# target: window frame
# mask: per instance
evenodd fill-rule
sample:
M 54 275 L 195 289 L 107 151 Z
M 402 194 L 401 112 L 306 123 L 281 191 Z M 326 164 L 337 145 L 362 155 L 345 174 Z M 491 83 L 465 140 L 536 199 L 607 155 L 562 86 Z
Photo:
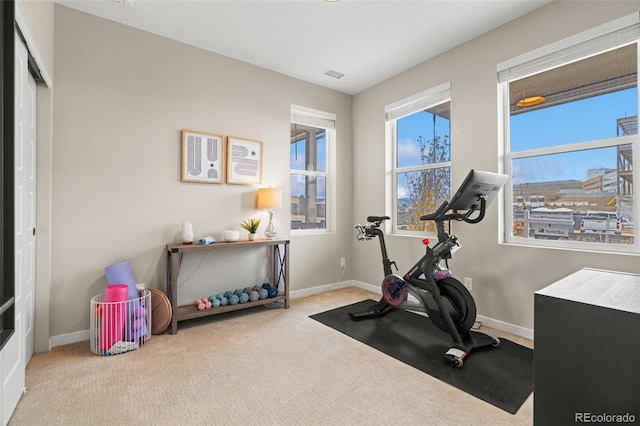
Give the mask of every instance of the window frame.
M 398 167 L 398 158 L 397 121 L 420 111 L 448 102 L 451 106 L 451 82 L 445 82 L 432 88 L 394 102 L 385 106 L 386 159 L 387 181 L 386 187 L 387 201 L 386 212 L 392 219 L 386 223 L 385 232 L 396 235 L 421 237 L 428 236 L 435 236 L 434 232 L 398 229 L 397 223 L 398 209 L 398 175 L 403 173 L 448 167 L 451 177 L 453 174 L 451 145 L 449 146 L 450 152 L 449 161 L 404 167 Z M 452 140 L 450 130 L 449 139 L 450 145 Z M 450 184 L 449 193 L 453 191 Z
M 593 56 L 597 56 L 626 45 L 635 44 L 638 52 L 637 61 L 640 66 L 640 13 L 635 13 L 504 62 L 498 65 L 498 81 L 499 121 L 501 167 L 506 175 L 513 176 L 513 161 L 518 159 L 619 146 L 628 144 L 632 146 L 634 164 L 640 164 L 640 134 L 591 140 L 512 152 L 510 145 L 510 115 L 509 84 L 513 81 L 566 65 Z M 505 186 L 502 206 L 501 243 L 559 249 L 636 254 L 640 252 L 640 240 L 634 235 L 634 244 L 615 244 L 562 240 L 553 240 L 513 237 L 513 205 L 515 197 L 512 184 Z M 635 196 L 633 201 L 634 217 L 640 213 L 640 200 Z M 636 87 L 640 88 L 640 75 L 636 74 Z M 633 170 L 634 181 L 638 178 L 637 173 Z M 638 104 L 640 107 L 640 90 L 638 90 Z
M 297 229 L 291 228 L 291 220 L 289 224 L 291 235 L 304 235 L 325 234 L 335 232 L 336 226 L 336 213 L 337 209 L 336 202 L 336 181 L 335 177 L 336 173 L 335 161 L 336 151 L 336 114 L 298 105 L 292 104 L 290 111 L 290 121 L 289 126 L 294 123 L 320 128 L 325 130 L 325 171 L 295 170 L 290 168 L 289 181 L 292 175 L 314 177 L 321 177 L 325 179 L 325 228 Z

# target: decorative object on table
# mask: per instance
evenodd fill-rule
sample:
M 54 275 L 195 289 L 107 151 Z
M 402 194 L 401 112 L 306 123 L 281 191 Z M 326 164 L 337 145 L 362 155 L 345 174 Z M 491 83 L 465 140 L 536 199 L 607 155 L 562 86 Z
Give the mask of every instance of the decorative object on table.
M 228 146 L 227 153 L 227 183 L 232 184 L 244 184 L 249 185 L 260 184 L 262 180 L 262 142 L 230 136 L 227 139 Z
M 244 222 L 240 225 L 241 227 L 249 232 L 249 240 L 255 240 L 256 238 L 256 233 L 260 224 L 260 219 L 252 218 L 250 218 Z
M 201 245 L 209 245 L 215 243 L 215 238 L 212 236 L 207 236 L 199 239 L 198 244 Z
M 273 239 L 277 236 L 277 232 L 273 223 L 273 210 L 282 208 L 282 190 L 270 188 L 262 188 L 258 189 L 257 200 L 258 209 L 264 209 L 269 210 L 269 222 L 265 231 L 266 238 Z
M 185 221 L 182 225 L 181 230 L 182 236 L 182 240 L 183 244 L 192 244 L 194 239 L 194 234 L 192 225 L 189 221 Z
M 240 234 L 239 231 L 233 230 L 226 230 L 228 231 L 224 231 L 224 241 L 227 242 L 237 242 L 239 239 Z
M 181 180 L 185 182 L 214 183 L 223 183 L 225 175 L 224 136 L 203 132 L 187 130 L 182 130 L 182 155 Z

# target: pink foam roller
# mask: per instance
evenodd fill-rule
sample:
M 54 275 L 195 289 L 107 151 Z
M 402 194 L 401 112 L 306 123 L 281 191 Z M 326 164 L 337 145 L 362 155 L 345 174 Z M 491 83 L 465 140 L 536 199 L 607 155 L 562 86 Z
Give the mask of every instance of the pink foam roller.
M 104 351 L 108 350 L 116 343 L 122 340 L 125 321 L 125 302 L 127 299 L 128 289 L 128 285 L 124 284 L 113 284 L 105 287 L 102 310 L 102 318 L 99 336 L 99 348 Z

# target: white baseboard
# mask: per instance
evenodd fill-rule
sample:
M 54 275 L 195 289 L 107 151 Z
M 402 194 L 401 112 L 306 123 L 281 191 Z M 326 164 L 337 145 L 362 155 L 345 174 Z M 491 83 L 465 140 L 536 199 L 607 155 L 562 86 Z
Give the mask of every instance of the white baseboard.
M 338 289 L 353 286 L 357 286 L 356 282 L 352 280 L 336 283 L 323 285 L 310 288 L 306 289 L 291 291 L 289 296 L 293 299 L 310 296 L 324 292 Z
M 381 287 L 355 280 L 346 281 L 318 286 L 306 289 L 291 291 L 289 296 L 293 299 L 310 296 L 324 292 L 338 289 L 353 286 L 381 295 Z M 482 322 L 482 324 L 495 329 L 533 340 L 533 330 L 525 328 L 497 320 L 481 316 L 478 316 L 476 320 Z M 89 340 L 90 336 L 89 330 L 81 331 L 50 337 L 50 347 L 52 347 Z
M 509 333 L 514 335 L 528 339 L 534 341 L 534 330 L 518 326 L 498 320 L 478 315 L 477 314 L 476 321 L 481 322 L 485 326 Z
M 58 346 L 84 341 L 88 341 L 90 337 L 89 330 L 81 331 L 50 337 L 50 347 Z
M 353 284 L 355 286 L 361 288 L 365 290 L 373 292 L 381 296 L 382 294 L 380 285 L 374 285 L 366 283 L 359 281 L 355 281 L 354 279 Z

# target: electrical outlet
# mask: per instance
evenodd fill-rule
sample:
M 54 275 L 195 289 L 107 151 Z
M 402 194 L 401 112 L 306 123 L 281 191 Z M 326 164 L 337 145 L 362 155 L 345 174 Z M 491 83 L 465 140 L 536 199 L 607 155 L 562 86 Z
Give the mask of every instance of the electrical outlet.
M 464 284 L 467 289 L 471 292 L 472 291 L 472 287 L 473 283 L 472 282 L 472 278 L 466 277 L 464 279 Z
M 341 258 L 340 261 L 340 267 L 342 268 L 346 267 L 346 260 L 345 258 Z

